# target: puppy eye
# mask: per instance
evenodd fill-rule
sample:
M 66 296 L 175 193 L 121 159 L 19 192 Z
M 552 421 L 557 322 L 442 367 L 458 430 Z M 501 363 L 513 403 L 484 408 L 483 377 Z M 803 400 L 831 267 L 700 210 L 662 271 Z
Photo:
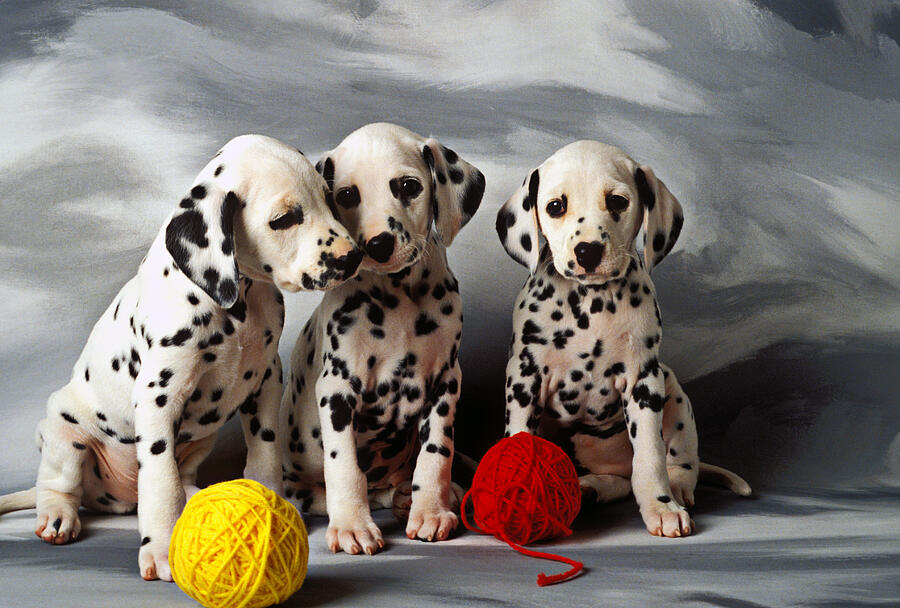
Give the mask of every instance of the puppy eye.
M 303 213 L 301 208 L 298 207 L 288 212 L 269 222 L 269 227 L 273 230 L 284 230 L 303 222 Z
M 343 188 L 337 191 L 335 195 L 335 200 L 337 204 L 345 208 L 351 208 L 356 206 L 359 204 L 360 200 L 359 192 L 356 186 L 350 186 L 352 187 Z
M 567 204 L 565 198 L 560 199 L 554 199 L 549 202 L 546 207 L 546 212 L 550 217 L 557 218 L 565 214 L 567 210 Z
M 620 212 L 624 210 L 628 207 L 629 203 L 628 199 L 622 196 L 613 194 L 609 194 L 606 198 L 606 209 L 609 211 Z
M 409 198 L 414 198 L 420 194 L 423 188 L 418 180 L 411 178 L 406 178 L 401 181 L 400 188 L 404 197 Z

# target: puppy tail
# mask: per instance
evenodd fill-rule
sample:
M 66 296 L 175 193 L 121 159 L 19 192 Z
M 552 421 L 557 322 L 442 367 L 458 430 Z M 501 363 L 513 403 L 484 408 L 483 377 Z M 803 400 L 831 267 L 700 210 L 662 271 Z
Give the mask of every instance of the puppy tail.
M 752 489 L 745 480 L 735 473 L 727 469 L 713 465 L 701 462 L 699 470 L 699 479 L 702 481 L 727 488 L 736 494 L 747 497 L 752 494 Z
M 30 489 L 12 493 L 7 495 L 0 496 L 0 515 L 10 512 L 27 509 L 31 509 L 36 507 L 36 487 Z

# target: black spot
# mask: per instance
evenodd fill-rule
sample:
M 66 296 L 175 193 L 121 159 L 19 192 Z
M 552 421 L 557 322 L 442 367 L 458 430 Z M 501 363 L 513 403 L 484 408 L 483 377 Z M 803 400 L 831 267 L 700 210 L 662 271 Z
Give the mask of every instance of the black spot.
M 162 407 L 166 405 L 167 401 L 167 395 L 165 394 L 161 394 L 156 397 L 155 402 L 157 406 Z
M 653 240 L 652 245 L 655 252 L 661 252 L 665 244 L 665 237 L 664 232 L 660 231 L 654 236 Z
M 141 546 L 147 545 L 147 544 L 151 542 L 151 538 L 149 537 L 143 537 L 141 541 Z
M 672 499 L 668 496 L 662 495 L 657 497 L 657 500 L 662 503 L 669 503 Z
M 642 169 L 638 168 L 635 172 L 635 180 L 638 191 L 639 199 L 641 203 L 647 211 L 652 211 L 655 205 L 655 195 L 647 180 L 646 176 Z
M 264 429 L 259 437 L 264 441 L 269 442 L 275 442 L 275 432 L 270 429 Z
M 473 169 L 471 174 L 472 180 L 470 181 L 462 195 L 461 205 L 464 214 L 469 217 L 473 216 L 479 207 L 482 200 L 485 188 L 485 178 L 481 172 Z M 453 178 L 453 172 L 451 168 L 450 175 L 452 181 Z
M 172 346 L 182 346 L 189 339 L 193 336 L 192 331 L 188 328 L 183 328 L 170 337 L 165 337 L 161 339 L 160 344 L 165 347 Z
M 370 322 L 374 325 L 381 326 L 384 320 L 384 312 L 381 307 L 374 303 L 370 303 L 368 306 L 367 317 Z
M 215 169 L 214 174 L 214 176 L 217 177 L 221 174 L 224 169 L 224 165 L 220 165 Z
M 501 242 L 506 243 L 508 234 L 508 229 L 514 225 L 516 220 L 513 213 L 501 209 L 496 219 L 495 227 Z
M 522 247 L 526 252 L 530 252 L 532 248 L 531 236 L 527 234 L 523 234 L 520 239 L 520 243 Z
M 541 336 L 541 328 L 530 319 L 527 319 L 523 326 L 521 339 L 523 344 L 539 344 L 543 345 L 547 343 L 546 339 Z
M 341 394 L 335 394 L 330 397 L 329 402 L 331 409 L 331 420 L 334 431 L 341 432 L 352 422 L 353 407 L 356 400 L 352 397 L 346 397 Z
M 206 425 L 215 423 L 222 419 L 217 409 L 209 411 L 202 416 L 197 420 L 198 424 L 202 425 Z
M 152 454 L 157 455 L 161 454 L 166 450 L 167 444 L 164 439 L 160 439 L 152 444 L 150 450 Z
M 438 328 L 438 324 L 434 320 L 424 313 L 422 313 L 415 319 L 415 334 L 418 336 L 430 334 Z

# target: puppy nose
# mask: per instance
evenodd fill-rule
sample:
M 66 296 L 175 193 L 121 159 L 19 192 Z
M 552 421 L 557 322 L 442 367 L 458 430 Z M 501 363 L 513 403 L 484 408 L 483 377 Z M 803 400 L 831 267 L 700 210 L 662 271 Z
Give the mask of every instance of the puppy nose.
M 337 258 L 337 267 L 342 270 L 343 270 L 345 279 L 351 277 L 357 269 L 362 260 L 364 253 L 360 250 L 355 248 L 348 253 Z
M 581 242 L 576 245 L 574 249 L 576 260 L 585 270 L 589 272 L 593 270 L 601 261 L 604 249 L 604 245 L 596 240 L 591 242 Z
M 383 232 L 368 240 L 365 245 L 366 253 L 375 260 L 380 263 L 388 262 L 394 250 L 395 242 L 395 237 L 390 232 Z

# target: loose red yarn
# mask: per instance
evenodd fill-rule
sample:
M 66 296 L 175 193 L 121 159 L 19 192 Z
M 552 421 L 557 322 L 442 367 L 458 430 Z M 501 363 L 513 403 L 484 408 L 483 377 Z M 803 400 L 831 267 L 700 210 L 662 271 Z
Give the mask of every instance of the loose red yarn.
M 539 587 L 567 580 L 578 574 L 583 568 L 583 563 L 557 555 L 529 550 L 521 546 L 540 540 L 570 535 L 572 531 L 569 527 L 579 511 L 581 496 L 576 471 L 569 457 L 557 445 L 523 431 L 499 442 L 486 453 L 476 471 L 471 488 L 464 497 L 461 509 L 464 524 L 470 530 L 490 534 L 504 541 L 521 554 L 568 563 L 572 568 L 566 572 L 551 576 L 541 573 L 537 580 Z M 466 515 L 466 502 L 472 501 L 474 525 L 470 523 Z

